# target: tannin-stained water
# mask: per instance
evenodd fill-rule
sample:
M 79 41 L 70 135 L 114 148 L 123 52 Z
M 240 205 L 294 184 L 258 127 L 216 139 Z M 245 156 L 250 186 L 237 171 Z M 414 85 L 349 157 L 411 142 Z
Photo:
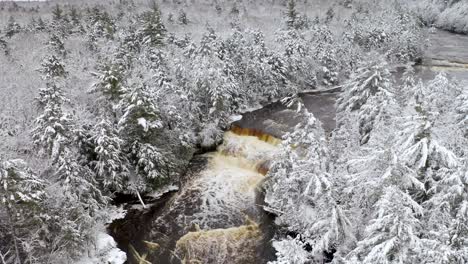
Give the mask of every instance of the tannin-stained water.
M 251 130 L 234 127 L 231 131 L 225 133 L 223 144 L 219 146 L 216 152 L 204 154 L 201 158 L 206 161 L 202 169 L 191 175 L 178 192 L 168 201 L 166 205 L 153 220 L 147 234 L 139 237 L 137 241 L 129 241 L 128 252 L 129 263 L 243 263 L 264 263 L 262 256 L 267 238 L 264 233 L 262 226 L 268 226 L 268 215 L 264 212 L 259 204 L 259 188 L 268 170 L 271 161 L 279 149 L 280 139 Z

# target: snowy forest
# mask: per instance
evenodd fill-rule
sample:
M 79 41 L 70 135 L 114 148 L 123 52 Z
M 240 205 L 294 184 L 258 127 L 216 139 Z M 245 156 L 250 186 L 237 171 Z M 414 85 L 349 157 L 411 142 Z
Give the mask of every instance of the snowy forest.
M 468 34 L 468 3 L 464 0 L 108 0 L 0 1 L 0 264 L 79 264 L 168 263 L 371 264 L 468 264 Z

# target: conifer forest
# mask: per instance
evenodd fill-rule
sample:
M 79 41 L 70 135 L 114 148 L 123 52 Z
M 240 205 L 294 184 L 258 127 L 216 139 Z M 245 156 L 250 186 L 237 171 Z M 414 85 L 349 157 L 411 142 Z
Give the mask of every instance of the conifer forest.
M 468 264 L 468 0 L 28 0 L 0 0 L 0 264 L 435 264 Z

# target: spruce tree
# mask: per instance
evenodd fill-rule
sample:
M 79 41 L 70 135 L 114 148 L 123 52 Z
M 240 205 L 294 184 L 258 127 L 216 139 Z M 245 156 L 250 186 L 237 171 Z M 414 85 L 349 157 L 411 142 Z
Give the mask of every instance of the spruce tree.
M 458 104 L 456 109 L 457 111 L 457 119 L 459 127 L 462 129 L 462 133 L 464 133 L 465 137 L 468 138 L 468 90 L 465 89 L 458 97 L 457 100 Z
M 52 12 L 52 20 L 56 23 L 58 23 L 63 19 L 64 13 L 63 9 L 61 8 L 59 4 L 56 4 L 53 9 Z
M 118 64 L 112 63 L 103 63 L 97 67 L 97 71 L 92 74 L 97 78 L 97 82 L 92 85 L 90 92 L 93 93 L 97 93 L 98 99 L 99 104 L 105 108 L 105 111 L 115 112 L 115 106 L 120 102 L 121 96 L 125 93 L 124 82 L 124 74 L 121 68 Z M 116 117 L 114 113 L 114 118 Z
M 294 0 L 288 0 L 287 7 L 287 11 L 286 15 L 287 17 L 286 21 L 287 27 L 289 30 L 295 29 L 296 27 L 296 21 L 298 17 L 298 13 L 296 9 L 296 1 Z
M 162 16 L 159 8 L 157 4 L 153 3 L 151 10 L 143 13 L 141 17 L 142 22 L 141 23 L 141 27 L 139 30 L 139 35 L 140 33 L 142 43 L 151 46 L 160 46 L 164 44 L 164 40 L 166 33 L 166 29 L 162 21 Z
M 124 189 L 124 184 L 129 172 L 128 165 L 129 165 L 123 149 L 124 142 L 119 137 L 113 128 L 111 123 L 104 119 L 95 127 L 96 134 L 92 139 L 96 145 L 95 152 L 97 156 L 95 167 L 100 180 L 105 188 L 114 191 L 120 191 Z
M 63 41 L 58 35 L 54 34 L 52 34 L 47 44 L 49 45 L 52 50 L 56 52 L 59 56 L 64 57 L 65 57 L 67 53 L 65 49 L 65 45 Z
M 178 20 L 180 24 L 185 25 L 186 25 L 190 22 L 189 21 L 187 17 L 187 15 L 184 10 L 181 9 L 179 12 L 178 16 Z
M 72 125 L 70 115 L 63 111 L 63 104 L 69 100 L 65 97 L 60 84 L 57 80 L 65 75 L 65 71 L 63 65 L 53 56 L 45 59 L 41 72 L 43 73 L 43 78 L 47 81 L 46 88 L 39 89 L 39 96 L 37 99 L 40 107 L 43 112 L 36 118 L 36 126 L 32 132 L 33 139 L 35 144 L 40 147 L 41 151 L 56 160 L 62 151 L 64 147 L 71 139 L 71 129 Z
M 270 211 L 278 215 L 276 224 L 288 226 L 292 232 L 299 233 L 298 238 L 311 247 L 311 251 L 307 254 L 310 259 L 319 262 L 324 261 L 324 252 L 330 252 L 346 246 L 353 239 L 351 224 L 346 211 L 336 201 L 336 193 L 340 188 L 337 181 L 329 172 L 329 154 L 324 133 L 320 122 L 303 107 L 301 116 L 304 120 L 296 127 L 294 132 L 287 135 L 283 144 L 284 154 L 274 165 L 267 175 L 269 179 L 266 185 L 267 193 L 265 200 Z M 291 261 L 295 256 L 290 256 Z
M 8 38 L 10 38 L 17 34 L 21 32 L 21 27 L 11 15 L 6 26 L 4 30 L 5 32 L 5 36 Z
M 418 235 L 421 229 L 421 225 L 419 218 L 423 213 L 423 208 L 411 198 L 411 196 L 398 188 L 392 187 L 387 187 L 384 191 L 382 198 L 377 202 L 374 216 L 369 225 L 366 229 L 364 238 L 358 243 L 356 248 L 350 254 L 348 258 L 350 263 L 374 263 L 378 264 L 397 263 L 414 263 L 418 261 L 420 252 L 421 239 Z
M 374 126 L 376 120 L 387 108 L 392 109 L 391 105 L 395 105 L 395 97 L 391 91 L 390 73 L 385 64 L 378 63 L 372 63 L 370 67 L 363 67 L 357 70 L 356 74 L 352 76 L 350 81 L 344 86 L 343 91 L 337 101 L 337 111 L 340 113 L 347 111 L 352 113 L 357 112 L 359 123 L 359 130 L 361 137 L 361 144 L 366 144 L 370 138 L 370 133 Z M 339 117 L 337 122 L 340 124 Z
M 1 212 L 6 214 L 7 221 L 0 223 L 1 228 L 7 230 L 3 246 L 10 246 L 13 258 L 11 263 L 25 263 L 31 260 L 31 256 L 36 252 L 32 247 L 26 247 L 32 239 L 38 239 L 37 234 L 39 231 L 41 220 L 39 216 L 43 210 L 43 201 L 47 198 L 45 190 L 46 183 L 31 171 L 23 160 L 0 160 L 0 203 L 2 206 Z

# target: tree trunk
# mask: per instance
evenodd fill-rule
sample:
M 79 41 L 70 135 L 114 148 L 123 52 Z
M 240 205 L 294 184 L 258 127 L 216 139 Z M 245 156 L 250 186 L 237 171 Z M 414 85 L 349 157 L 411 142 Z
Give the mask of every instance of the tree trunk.
M 15 264 L 21 264 L 19 248 L 18 246 L 17 239 L 16 230 L 14 226 L 14 222 L 12 218 L 12 214 L 11 210 L 8 205 L 6 210 L 8 219 L 9 221 L 9 226 L 10 232 L 13 238 L 13 244 L 15 252 Z

